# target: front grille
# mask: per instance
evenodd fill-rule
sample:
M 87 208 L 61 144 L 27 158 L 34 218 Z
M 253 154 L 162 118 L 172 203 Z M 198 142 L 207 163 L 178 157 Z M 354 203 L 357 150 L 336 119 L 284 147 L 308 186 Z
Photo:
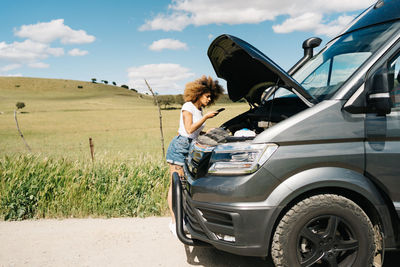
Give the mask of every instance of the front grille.
M 234 236 L 234 229 L 233 216 L 239 216 L 235 213 L 233 213 L 217 210 L 211 210 L 207 208 L 193 206 L 188 195 L 185 195 L 183 202 L 183 207 L 185 216 L 185 220 L 190 227 L 196 234 L 206 236 L 215 240 L 217 240 L 217 235 L 220 234 Z
M 199 208 L 200 212 L 201 210 L 202 215 L 206 221 L 210 223 L 217 224 L 225 226 L 233 226 L 233 223 L 231 215 L 229 214 L 218 212 L 217 212 L 202 208 Z

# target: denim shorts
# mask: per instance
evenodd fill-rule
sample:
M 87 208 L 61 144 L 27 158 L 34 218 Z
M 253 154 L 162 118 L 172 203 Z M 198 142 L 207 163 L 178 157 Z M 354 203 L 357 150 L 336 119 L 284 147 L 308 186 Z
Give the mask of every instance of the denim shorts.
M 179 135 L 173 138 L 167 150 L 166 157 L 166 161 L 171 164 L 182 166 L 184 166 L 184 163 L 189 151 L 191 140 L 190 138 Z

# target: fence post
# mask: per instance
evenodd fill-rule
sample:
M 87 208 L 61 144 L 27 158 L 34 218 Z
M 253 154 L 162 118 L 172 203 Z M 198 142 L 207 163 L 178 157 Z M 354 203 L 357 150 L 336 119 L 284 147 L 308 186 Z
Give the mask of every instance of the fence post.
M 19 127 L 18 121 L 17 118 L 17 112 L 18 111 L 14 110 L 14 117 L 16 124 L 16 126 L 21 138 L 22 138 L 24 143 L 25 143 L 25 145 L 29 151 L 30 153 L 31 151 L 31 149 L 27 143 Z
M 156 96 L 146 80 L 145 78 L 145 82 L 148 88 L 152 94 L 154 98 L 158 108 L 159 116 L 160 130 L 161 138 L 162 152 L 164 158 L 165 156 L 164 141 L 162 125 L 162 118 L 161 111 L 158 100 Z
M 94 144 L 91 137 L 89 137 L 89 142 L 91 157 L 92 158 L 92 162 L 94 162 Z

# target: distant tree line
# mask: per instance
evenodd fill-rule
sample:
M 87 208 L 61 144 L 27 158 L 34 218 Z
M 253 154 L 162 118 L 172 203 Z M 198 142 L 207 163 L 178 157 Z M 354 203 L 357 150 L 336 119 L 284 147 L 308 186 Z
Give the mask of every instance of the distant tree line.
M 185 102 L 182 94 L 177 94 L 179 95 L 157 95 L 157 98 L 160 105 L 163 106 L 163 109 L 174 108 L 171 106 L 176 105 L 182 106 Z M 217 103 L 232 103 L 232 102 L 227 94 L 225 94 L 221 96 L 220 97 L 217 101 Z M 242 102 L 240 99 L 239 102 Z M 156 105 L 155 101 L 154 104 Z
M 157 95 L 157 98 L 160 104 L 164 109 L 173 108 L 172 106 L 177 105 L 182 106 L 184 103 L 183 97 L 182 93 L 177 95 Z M 229 98 L 228 94 L 223 94 L 217 101 L 217 103 L 232 103 L 232 102 Z M 129 86 L 124 84 L 123 84 L 119 86 L 121 87 L 135 92 L 139 92 L 137 90 L 133 88 L 129 88 Z M 106 80 L 101 80 L 101 83 L 107 84 L 110 83 Z M 92 83 L 97 83 L 97 79 L 96 78 L 92 78 Z M 242 99 L 237 102 L 246 102 L 244 101 L 246 100 Z M 113 85 L 116 86 L 116 82 L 112 82 Z M 148 95 L 148 92 L 144 94 Z M 155 101 L 154 104 L 156 105 Z
M 182 93 L 177 95 L 157 95 L 157 97 L 158 101 L 161 106 L 164 106 L 164 109 L 167 109 L 168 106 L 177 105 L 183 106 L 184 102 Z M 155 101 L 154 104 L 156 104 Z
M 120 86 L 120 87 L 130 90 L 137 92 L 138 92 L 137 90 L 133 88 L 129 88 L 129 86 L 128 86 L 124 84 Z M 97 78 L 91 78 L 92 83 L 97 83 Z M 101 83 L 103 83 L 107 85 L 109 82 L 106 80 L 101 80 Z M 117 86 L 117 83 L 114 81 L 113 80 L 112 85 Z
M 122 85 L 121 86 L 121 87 L 126 89 L 131 90 L 135 92 L 139 92 L 137 90 L 133 88 L 128 88 L 130 87 L 124 84 Z

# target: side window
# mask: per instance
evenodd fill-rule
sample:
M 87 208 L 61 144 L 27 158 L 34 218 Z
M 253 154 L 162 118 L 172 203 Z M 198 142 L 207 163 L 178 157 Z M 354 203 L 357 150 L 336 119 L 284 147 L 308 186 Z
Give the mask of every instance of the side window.
M 354 73 L 361 64 L 370 57 L 371 53 L 369 52 L 357 52 L 355 53 L 350 53 L 338 54 L 327 60 L 317 68 L 308 76 L 301 82 L 301 85 L 308 90 L 311 94 L 317 98 L 323 96 L 325 97 L 332 93 L 336 92 L 339 87 L 349 78 L 352 73 Z
M 393 104 L 392 109 L 393 110 L 400 110 L 400 53 L 399 53 L 389 62 L 388 67 L 389 73 L 388 71 L 390 95 Z
M 340 54 L 334 57 L 333 60 L 332 68 L 329 80 L 329 86 L 337 86 L 342 84 L 348 79 L 350 75 L 356 71 L 358 67 L 370 57 L 371 53 L 369 52 L 359 52 L 355 53 Z
M 327 86 L 328 84 L 327 80 L 329 75 L 330 63 L 330 59 L 322 64 L 311 73 L 307 78 L 302 81 L 302 86 L 308 89 L 313 88 L 318 88 Z

